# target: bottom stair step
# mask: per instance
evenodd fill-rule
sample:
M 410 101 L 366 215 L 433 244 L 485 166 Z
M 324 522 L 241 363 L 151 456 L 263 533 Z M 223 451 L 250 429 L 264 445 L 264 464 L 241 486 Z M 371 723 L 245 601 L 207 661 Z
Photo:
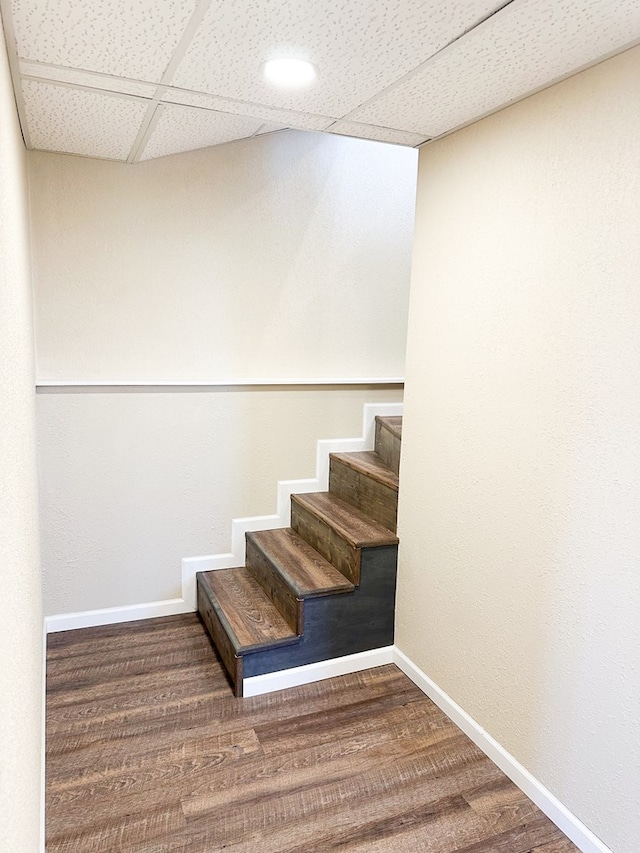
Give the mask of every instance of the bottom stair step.
M 246 567 L 229 569 L 200 573 L 198 580 L 208 591 L 220 616 L 227 624 L 235 652 L 243 652 L 258 647 L 262 648 L 295 642 L 298 636 L 288 624 Z
M 299 642 L 299 638 L 286 621 L 249 571 L 243 567 L 201 573 L 197 574 L 198 600 L 198 610 L 233 680 L 237 695 L 241 695 L 242 679 L 242 654 L 255 649 L 270 649 Z
M 198 610 L 234 685 L 236 696 L 241 696 L 245 680 L 257 676 L 392 645 L 394 634 L 394 614 L 397 544 L 363 549 L 362 553 L 360 586 L 345 594 L 325 593 L 304 598 L 304 633 L 297 637 L 277 611 L 269 610 L 273 619 L 266 617 L 251 595 L 250 613 L 260 610 L 260 618 L 271 626 L 266 630 L 263 644 L 254 644 L 255 636 L 248 637 L 243 634 L 249 630 L 241 612 L 232 617 L 225 596 L 232 595 L 239 609 L 245 584 L 255 591 L 256 580 L 247 581 L 245 568 L 198 574 Z M 264 594 L 261 589 L 257 599 L 262 601 Z M 274 622 L 280 626 L 277 632 L 273 632 Z

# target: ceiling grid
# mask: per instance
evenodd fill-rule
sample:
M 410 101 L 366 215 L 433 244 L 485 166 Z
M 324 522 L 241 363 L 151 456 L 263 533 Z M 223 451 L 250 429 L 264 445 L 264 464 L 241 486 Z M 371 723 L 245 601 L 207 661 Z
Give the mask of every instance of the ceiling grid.
M 210 6 L 211 0 L 199 0 L 177 45 L 171 56 L 160 81 L 161 85 L 157 89 L 144 121 L 135 140 L 126 162 L 133 163 L 138 162 L 144 154 L 148 142 L 153 134 L 161 116 L 160 101 L 165 90 L 164 86 L 170 83 L 177 67 Z M 177 153 L 170 150 L 164 153 Z
M 414 147 L 447 134 L 640 42 L 640 4 L 633 0 L 450 0 L 306 0 L 132 0 L 0 0 L 0 5 L 19 114 L 27 147 L 123 161 L 132 163 L 290 128 L 325 132 Z M 307 59 L 317 67 L 317 81 L 305 89 L 278 89 L 269 85 L 262 74 L 263 63 L 280 55 Z

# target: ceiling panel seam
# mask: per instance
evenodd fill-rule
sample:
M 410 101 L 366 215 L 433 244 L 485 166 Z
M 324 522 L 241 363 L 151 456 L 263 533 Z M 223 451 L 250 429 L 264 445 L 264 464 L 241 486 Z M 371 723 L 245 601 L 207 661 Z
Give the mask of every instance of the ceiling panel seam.
M 138 162 L 161 114 L 162 110 L 162 105 L 156 94 L 151 102 L 143 120 L 126 162 L 130 164 Z
M 163 74 L 158 88 L 127 159 L 127 163 L 135 163 L 139 162 L 162 111 L 158 109 L 165 91 L 182 59 L 209 9 L 212 0 L 199 0 L 193 13 L 181 37 Z
M 421 63 L 400 77 L 392 83 L 342 116 L 342 120 L 349 120 L 362 108 L 370 105 L 387 96 L 423 70 L 435 61 L 458 45 L 463 39 L 472 33 L 476 33 L 485 29 L 491 25 L 495 18 L 510 7 L 516 8 L 526 0 L 507 0 L 503 5 L 491 12 L 485 17 L 453 39 Z M 405 128 L 406 132 L 415 132 Z
M 17 51 L 17 44 L 11 11 L 10 0 L 0 0 L 0 9 L 10 71 L 21 130 L 26 148 L 32 151 L 32 146 L 26 116 L 26 111 L 20 78 L 19 59 Z
M 214 98 L 228 104 L 232 107 L 238 105 L 259 109 L 259 110 L 276 114 L 286 113 L 293 116 L 312 116 L 325 121 L 328 125 L 341 120 L 341 117 L 328 116 L 318 113 L 298 110 L 287 107 L 273 107 L 267 104 L 263 104 L 247 100 L 243 100 L 229 97 L 224 95 L 213 94 L 196 90 L 190 90 L 167 85 L 162 98 L 166 98 L 168 93 L 171 93 L 178 97 L 183 93 L 187 95 L 202 95 Z M 167 103 L 203 109 L 208 109 L 215 112 L 224 112 L 216 108 L 199 105 L 190 104 L 185 101 L 165 101 Z
M 110 91 L 128 96 L 151 99 L 157 91 L 158 84 L 115 75 L 92 71 L 71 66 L 58 65 L 34 60 L 18 58 L 19 72 L 22 79 L 30 79 L 52 84 L 64 84 L 71 87 L 85 88 L 95 91 Z M 76 80 L 62 79 L 64 74 L 71 75 L 82 75 L 95 82 L 95 86 L 88 82 L 82 83 Z M 127 87 L 135 87 L 148 89 L 147 95 L 140 91 L 126 91 Z M 114 88 L 107 88 L 99 83 L 112 84 Z M 42 69 L 42 73 L 38 73 L 38 69 Z M 50 72 L 48 77 L 46 72 Z
M 52 86 L 62 87 L 104 95 L 108 97 L 114 97 L 129 100 L 151 103 L 153 99 L 147 96 L 127 93 L 121 91 L 108 89 L 99 88 L 78 83 L 73 83 L 61 80 L 55 80 L 30 74 L 23 74 L 20 75 L 22 80 L 32 81 Z
M 199 1 L 173 53 L 172 57 L 167 66 L 160 82 L 165 85 L 169 85 L 177 69 L 210 7 L 212 0 L 199 0 Z

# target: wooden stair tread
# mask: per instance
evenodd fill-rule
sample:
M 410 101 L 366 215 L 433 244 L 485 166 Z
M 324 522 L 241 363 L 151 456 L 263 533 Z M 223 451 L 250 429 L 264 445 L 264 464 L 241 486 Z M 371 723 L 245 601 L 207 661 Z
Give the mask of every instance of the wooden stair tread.
M 247 537 L 254 541 L 268 558 L 276 571 L 280 573 L 300 599 L 335 592 L 349 592 L 354 589 L 354 585 L 309 544 L 290 528 L 250 532 Z
M 200 582 L 207 592 L 212 605 L 226 630 L 237 656 L 257 648 L 267 648 L 299 641 L 298 637 L 248 570 L 243 567 L 200 573 Z
M 314 493 L 292 494 L 291 500 L 320 518 L 354 548 L 358 549 L 363 548 L 398 544 L 398 537 L 386 528 L 372 520 L 341 499 L 329 492 L 316 492 Z
M 371 478 L 397 492 L 398 488 L 399 478 L 395 473 L 380 457 L 375 451 L 363 451 L 361 452 L 335 453 L 330 454 L 331 458 L 341 462 L 354 470 Z
M 402 436 L 402 416 L 376 416 L 376 420 L 398 438 L 401 440 Z

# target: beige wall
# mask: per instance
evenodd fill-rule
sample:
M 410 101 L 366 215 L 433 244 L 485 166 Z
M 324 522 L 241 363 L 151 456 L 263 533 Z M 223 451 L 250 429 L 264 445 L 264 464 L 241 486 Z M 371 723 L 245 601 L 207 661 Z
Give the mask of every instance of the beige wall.
M 400 390 L 367 388 L 292 388 L 157 392 L 58 393 L 38 395 L 39 452 L 41 487 L 41 516 L 45 607 L 48 615 L 177 598 L 181 597 L 181 558 L 231 551 L 231 518 L 276 513 L 277 480 L 314 478 L 317 439 L 361 436 L 364 402 L 393 402 L 401 398 Z
M 640 543 L 640 168 L 640 49 L 634 49 L 422 150 L 421 154 L 408 342 L 399 532 L 401 541 L 397 639 L 401 649 L 617 853 L 636 853 L 640 836 Z
M 33 853 L 39 849 L 40 837 L 42 662 L 42 622 L 37 527 L 37 502 L 35 467 L 33 353 L 27 207 L 27 183 L 25 153 L 16 115 L 2 30 L 0 25 L 0 555 L 3 613 L 0 623 L 0 849 L 20 853 Z
M 38 380 L 175 381 L 274 378 L 374 378 L 403 376 L 417 152 L 410 149 L 335 136 L 290 131 L 165 158 L 135 166 L 46 153 L 30 154 Z
M 356 140 L 293 131 L 132 166 L 43 153 L 29 154 L 39 381 L 164 382 L 178 386 L 156 390 L 110 388 L 95 394 L 83 389 L 38 395 L 39 454 L 45 610 L 48 615 L 179 598 L 181 558 L 230 551 L 231 518 L 274 513 L 277 480 L 314 477 L 317 439 L 361 436 L 363 403 L 400 400 L 402 390 L 377 387 L 192 388 L 190 381 L 299 378 L 330 379 L 403 376 L 417 156 L 416 151 Z

